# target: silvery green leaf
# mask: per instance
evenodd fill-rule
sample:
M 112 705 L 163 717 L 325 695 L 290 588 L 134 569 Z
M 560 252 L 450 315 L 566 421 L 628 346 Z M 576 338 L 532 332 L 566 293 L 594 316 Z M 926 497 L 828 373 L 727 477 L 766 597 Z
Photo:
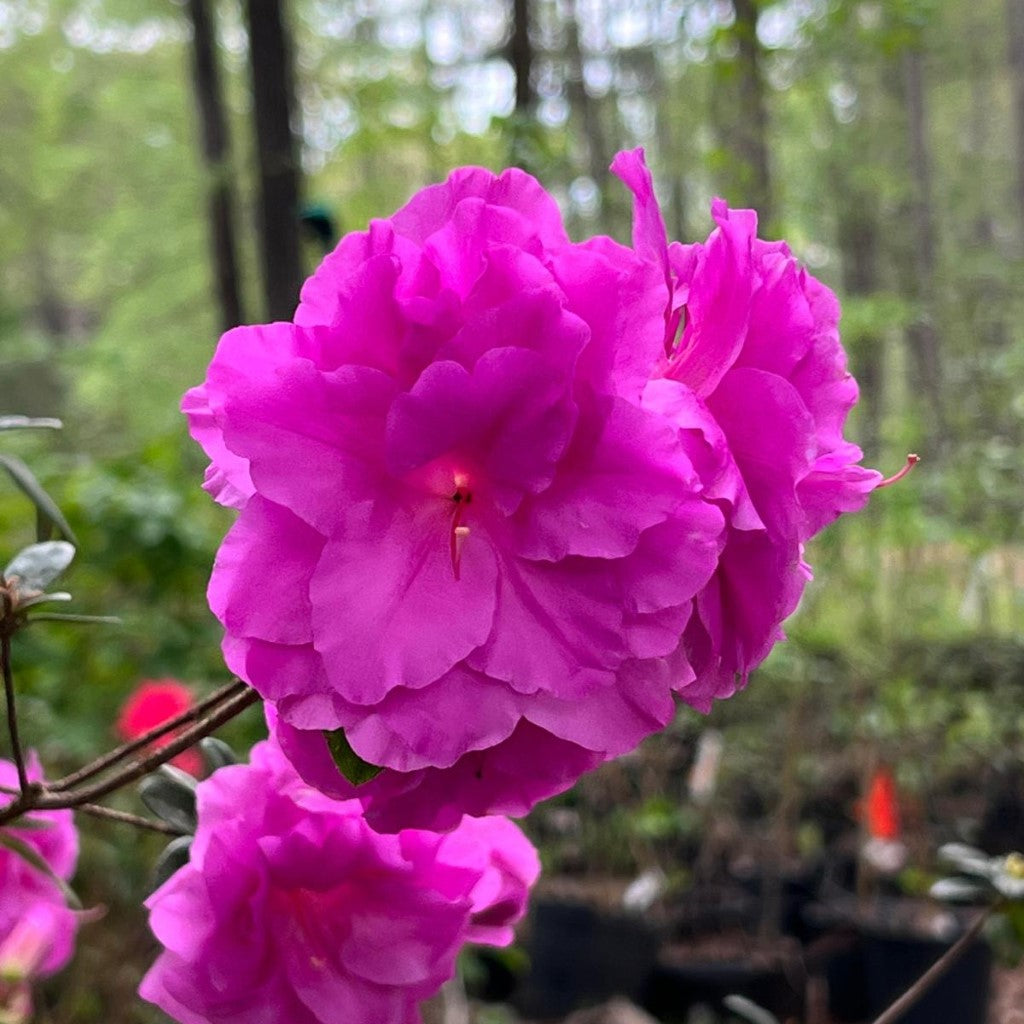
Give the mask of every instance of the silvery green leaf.
M 66 541 L 57 540 L 32 544 L 21 550 L 4 569 L 4 576 L 8 581 L 17 578 L 19 590 L 41 592 L 45 590 L 46 586 L 62 574 L 71 563 L 75 555 L 75 547 Z
M 53 612 L 41 612 L 29 617 L 26 621 L 30 623 L 45 622 L 59 622 L 83 624 L 121 625 L 123 620 L 114 616 L 98 616 L 79 614 L 69 614 Z
M 209 736 L 202 739 L 198 745 L 204 761 L 210 774 L 222 768 L 236 764 L 238 759 L 231 747 L 223 741 L 215 737 Z
M 929 891 L 932 897 L 943 902 L 960 903 L 973 903 L 991 895 L 991 888 L 976 881 L 957 878 L 946 878 L 940 880 L 932 885 Z
M 197 825 L 196 794 L 196 780 L 186 773 L 169 765 L 162 765 L 156 772 L 143 780 L 139 787 L 140 797 L 147 808 L 159 818 L 184 834 L 189 835 L 195 832 Z
M 73 596 L 68 592 L 52 592 L 39 594 L 24 600 L 19 601 L 19 608 L 23 610 L 43 603 L 54 602 L 70 602 Z
M 63 428 L 62 421 L 56 418 L 48 417 L 29 417 L 21 415 L 1 415 L 0 420 L 0 431 L 5 431 L 23 429 L 51 429 L 58 430 Z
M 188 863 L 193 839 L 191 835 L 177 837 L 171 841 L 159 857 L 154 867 L 154 888 L 159 888 L 174 874 Z
M 12 455 L 0 453 L 0 464 L 7 472 L 16 485 L 29 497 L 37 511 L 37 533 L 40 540 L 45 540 L 49 535 L 51 525 L 56 527 L 69 542 L 76 543 L 75 535 L 56 504 L 23 461 Z

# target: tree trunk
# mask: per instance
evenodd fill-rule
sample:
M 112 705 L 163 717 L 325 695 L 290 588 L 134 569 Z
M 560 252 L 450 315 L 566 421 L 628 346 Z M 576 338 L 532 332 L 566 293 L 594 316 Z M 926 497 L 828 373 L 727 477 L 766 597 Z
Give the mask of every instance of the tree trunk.
M 907 339 L 919 384 L 928 406 L 929 425 L 932 435 L 939 444 L 944 444 L 947 435 L 942 392 L 942 373 L 935 293 L 936 244 L 933 212 L 932 171 L 930 153 L 922 51 L 911 47 L 902 54 L 903 88 L 907 122 L 912 195 L 911 207 L 912 255 L 912 297 L 919 308 L 907 331 Z
M 737 91 L 738 109 L 736 113 L 734 151 L 740 162 L 744 188 L 743 202 L 748 202 L 758 211 L 760 222 L 768 226 L 773 218 L 767 136 L 767 115 L 761 46 L 757 36 L 758 0 L 733 0 L 735 19 L 734 31 L 738 45 L 737 68 Z
M 267 316 L 274 320 L 290 320 L 297 304 L 302 278 L 299 208 L 299 175 L 296 140 L 292 128 L 292 114 L 294 107 L 294 85 L 289 42 L 284 21 L 283 0 L 246 0 L 259 175 L 260 247 Z
M 530 34 L 531 12 L 531 0 L 512 0 L 512 34 L 510 50 L 511 61 L 515 75 L 515 112 L 521 115 L 531 113 L 534 106 L 535 98 L 531 79 L 534 54 Z
M 194 92 L 200 124 L 202 158 L 208 175 L 207 212 L 215 288 L 222 329 L 226 331 L 242 322 L 243 314 L 239 283 L 229 132 L 225 116 L 216 55 L 216 36 L 207 0 L 187 0 L 187 10 L 193 33 L 191 64 Z
M 842 258 L 842 282 L 844 292 L 851 297 L 866 299 L 878 293 L 880 281 L 879 267 L 880 245 L 879 229 L 873 197 L 852 194 L 841 170 L 837 168 L 833 176 L 835 194 L 847 198 L 838 212 L 838 242 Z M 861 386 L 861 405 L 864 411 L 862 436 L 863 446 L 871 458 L 877 458 L 880 448 L 883 405 L 883 340 L 877 332 L 866 329 L 851 345 L 856 374 Z
M 579 39 L 578 6 L 576 0 L 570 0 L 565 26 L 566 30 L 565 54 L 567 63 L 566 85 L 572 111 L 578 116 L 583 135 L 587 158 L 588 173 L 598 187 L 601 198 L 602 213 L 607 218 L 610 201 L 611 176 L 609 170 L 611 157 L 598 103 L 588 92 L 585 84 L 584 61 Z
M 1006 0 L 1006 7 L 1009 50 L 1008 56 L 1015 126 L 1015 136 L 1017 160 L 1016 195 L 1020 242 L 1024 245 L 1024 0 Z

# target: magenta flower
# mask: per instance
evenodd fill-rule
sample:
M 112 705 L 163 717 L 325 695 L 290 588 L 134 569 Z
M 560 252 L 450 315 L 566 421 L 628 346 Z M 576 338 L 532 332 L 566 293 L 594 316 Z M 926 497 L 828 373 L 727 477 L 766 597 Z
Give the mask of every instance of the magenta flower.
M 253 749 L 251 763 L 222 769 L 198 786 L 199 823 L 188 863 L 149 898 L 150 924 L 164 950 L 141 983 L 140 994 L 183 1024 L 256 1024 L 285 1021 L 291 1024 L 331 1024 L 335 1021 L 372 1021 L 376 1024 L 417 1024 L 419 1002 L 432 995 L 453 972 L 456 953 L 466 940 L 506 943 L 538 869 L 536 855 L 520 832 L 507 821 L 468 821 L 446 836 L 412 830 L 380 836 L 366 824 L 358 801 L 336 802 L 303 784 L 273 744 L 263 743 Z
M 642 149 L 617 155 L 612 169 L 634 192 L 634 249 L 663 275 L 664 348 L 642 397 L 644 405 L 676 423 L 708 495 L 720 505 L 727 518 L 727 540 L 715 575 L 696 600 L 696 612 L 687 623 L 685 648 L 698 678 L 682 698 L 706 709 L 712 698 L 730 696 L 782 636 L 781 623 L 795 608 L 810 576 L 802 544 L 840 514 L 862 508 L 882 475 L 857 465 L 863 452 L 842 437 L 843 424 L 859 393 L 838 338 L 839 305 L 833 293 L 799 266 L 784 242 L 770 243 L 756 238 L 756 213 L 730 209 L 719 199 L 711 207 L 717 228 L 703 245 L 669 244 Z
M 0 1014 L 6 1011 L 12 1020 L 27 1019 L 31 1014 L 30 983 L 38 978 L 49 976 L 62 968 L 71 959 L 79 916 L 67 906 L 63 890 L 54 879 L 11 849 L 0 845 Z M 24 825 L 5 825 L 3 830 L 30 847 L 44 859 L 54 875 L 66 881 L 73 875 L 78 855 L 78 839 L 70 810 L 33 811 L 24 816 Z M 0 785 L 7 789 L 17 788 L 18 779 L 13 762 L 0 759 Z M 36 781 L 43 777 L 35 754 L 29 754 L 26 765 L 29 780 Z M 13 798 L 4 792 L 0 797 L 0 806 L 6 805 Z
M 323 731 L 343 729 L 358 757 L 385 770 L 358 790 L 376 828 L 451 827 L 463 814 L 520 813 L 668 723 L 674 692 L 695 680 L 680 640 L 694 604 L 715 571 L 725 536 L 722 502 L 711 496 L 676 421 L 641 396 L 663 353 L 666 287 L 663 269 L 606 238 L 571 244 L 552 198 L 527 174 L 469 168 L 418 194 L 396 215 L 346 237 L 306 284 L 294 322 L 239 328 L 223 336 L 204 384 L 185 397 L 192 430 L 213 461 L 206 483 L 220 501 L 242 509 L 219 553 L 209 589 L 210 604 L 224 625 L 227 663 L 277 708 L 279 742 L 307 779 L 339 797 L 356 792 L 332 763 Z

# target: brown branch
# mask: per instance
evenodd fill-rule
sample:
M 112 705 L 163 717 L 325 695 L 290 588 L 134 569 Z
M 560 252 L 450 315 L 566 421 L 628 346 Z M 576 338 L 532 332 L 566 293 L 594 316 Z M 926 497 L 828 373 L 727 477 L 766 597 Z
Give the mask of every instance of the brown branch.
M 12 602 L 10 594 L 5 587 L 2 593 L 3 621 L 0 625 L 0 662 L 2 670 L 8 728 L 13 759 L 16 767 L 20 790 L 24 792 L 29 786 L 19 734 L 11 657 L 11 643 L 10 620 L 12 609 Z
M 131 825 L 135 827 L 171 836 L 179 836 L 187 834 L 180 829 L 164 822 L 103 806 L 89 803 L 80 805 L 75 809 L 91 816 L 99 818 Z
M 246 690 L 247 686 L 243 681 L 236 679 L 185 711 L 138 737 L 122 745 L 62 778 L 47 785 L 47 790 L 52 793 L 68 790 L 150 745 L 154 741 L 181 726 L 197 720 L 227 699 Z
M 990 916 L 1004 905 L 1000 900 L 985 909 L 957 941 L 901 996 L 876 1019 L 872 1024 L 895 1024 L 914 1003 L 920 998 L 943 976 L 949 971 L 968 949 Z
M 211 713 L 163 747 L 138 761 L 132 762 L 107 778 L 68 792 L 54 792 L 37 783 L 32 784 L 17 798 L 4 808 L 0 808 L 0 826 L 30 811 L 75 808 L 91 803 L 122 787 L 140 779 L 185 750 L 260 699 L 256 691 L 245 687 L 243 692 L 236 694 Z

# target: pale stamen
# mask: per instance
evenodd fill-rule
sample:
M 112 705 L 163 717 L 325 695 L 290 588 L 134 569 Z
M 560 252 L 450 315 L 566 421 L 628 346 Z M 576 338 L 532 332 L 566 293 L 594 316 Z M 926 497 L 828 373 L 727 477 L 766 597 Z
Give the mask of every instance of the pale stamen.
M 455 508 L 452 519 L 452 524 L 450 536 L 450 551 L 453 574 L 456 581 L 460 580 L 461 559 L 463 546 L 470 532 L 470 528 L 462 523 L 464 509 L 472 501 L 472 494 L 464 484 L 460 483 L 452 497 Z
M 920 460 L 919 454 L 911 453 L 906 456 L 906 463 L 900 471 L 893 475 L 885 479 L 879 484 L 877 489 L 883 488 L 891 485 L 899 481 L 909 474 L 909 473 Z
M 452 561 L 454 577 L 457 582 L 460 578 L 460 573 L 462 549 L 465 541 L 470 533 L 470 527 L 463 525 L 454 527 L 452 538 Z

